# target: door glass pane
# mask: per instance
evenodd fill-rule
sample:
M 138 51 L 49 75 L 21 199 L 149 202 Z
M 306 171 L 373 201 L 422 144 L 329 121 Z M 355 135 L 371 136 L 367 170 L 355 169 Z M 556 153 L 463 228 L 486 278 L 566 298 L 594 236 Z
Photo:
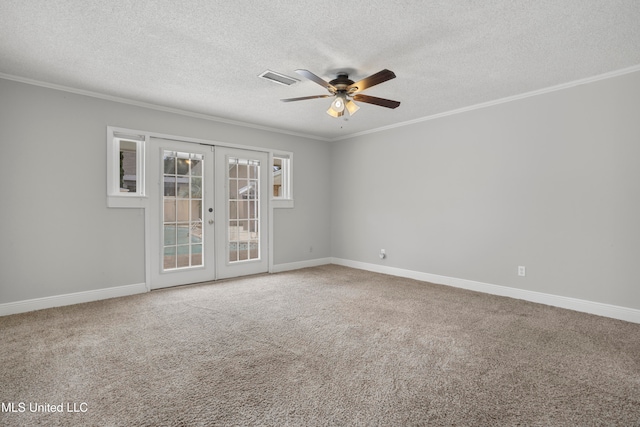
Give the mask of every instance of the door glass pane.
M 191 201 L 190 214 L 190 221 L 192 222 L 201 223 L 202 219 L 202 200 L 198 199 L 192 199 Z
M 188 221 L 189 217 L 189 200 L 177 200 L 177 221 L 184 222 L 184 221 Z
M 238 202 L 236 201 L 229 201 L 229 216 L 230 220 L 234 218 L 237 218 Z
M 247 242 L 242 242 L 239 249 L 238 256 L 238 261 L 243 261 L 248 260 L 248 251 Z
M 229 186 L 228 184 L 229 192 L 229 200 L 232 201 L 237 200 L 239 199 L 238 188 L 238 180 L 234 178 L 229 178 Z
M 241 163 L 237 165 L 238 174 L 238 178 L 247 178 L 248 176 L 248 167 L 246 163 Z
M 176 196 L 179 198 L 189 198 L 189 195 L 190 181 L 188 177 L 177 177 L 176 182 L 177 182 L 176 191 Z
M 186 157 L 183 155 L 187 153 L 178 153 L 180 158 L 177 159 L 177 164 L 176 166 L 178 175 L 188 175 L 190 167 L 189 163 L 190 163 L 188 158 L 184 158 Z
M 164 203 L 164 219 L 170 222 L 176 221 L 176 201 L 173 199 L 169 199 L 165 198 Z
M 163 269 L 166 270 L 175 269 L 176 267 L 176 247 L 174 246 L 164 247 L 164 250 Z
M 188 223 L 186 224 L 178 224 L 177 231 L 177 243 L 178 245 L 182 245 L 189 244 L 190 237 L 189 234 L 189 227 Z
M 177 246 L 177 268 L 182 268 L 189 267 L 190 265 L 190 247 L 187 245 Z
M 203 215 L 202 182 L 204 157 L 202 154 L 165 151 L 163 160 L 164 166 L 164 194 L 163 225 L 162 229 L 164 246 L 163 255 L 163 269 L 168 270 L 203 266 L 203 234 L 202 221 Z
M 169 176 L 165 175 L 164 184 L 164 194 L 165 198 L 168 197 L 175 197 L 176 193 L 176 184 L 175 179 L 171 176 Z
M 175 225 L 171 224 L 169 225 L 164 225 L 164 246 L 167 247 L 175 245 L 177 240 L 176 237 L 176 229 Z
M 192 159 L 190 162 L 190 167 L 191 165 L 190 171 L 190 175 L 195 177 L 196 176 L 202 176 L 202 161 L 198 159 Z
M 249 212 L 249 216 L 247 216 L 251 219 L 257 219 L 258 217 L 258 205 L 255 201 L 251 201 L 250 203 L 249 201 L 249 206 L 248 210 Z
M 191 177 L 191 197 L 194 198 L 201 198 L 202 196 L 202 178 L 197 177 L 193 177 L 192 179 Z
M 254 160 L 229 157 L 228 178 L 229 197 L 227 201 L 227 207 L 229 214 L 229 222 L 227 227 L 228 245 L 228 262 L 233 263 L 260 259 L 259 222 L 260 217 L 259 204 L 259 180 L 260 162 Z
M 175 163 L 176 159 L 174 153 L 169 152 L 165 151 L 164 158 L 164 173 L 167 174 L 174 175 L 175 173 Z

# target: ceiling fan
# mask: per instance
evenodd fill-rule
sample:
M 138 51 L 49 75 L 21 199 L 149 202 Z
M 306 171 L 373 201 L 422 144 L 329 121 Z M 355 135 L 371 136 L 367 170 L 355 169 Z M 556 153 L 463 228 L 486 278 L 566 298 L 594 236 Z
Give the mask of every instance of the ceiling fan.
M 361 94 L 360 92 L 366 89 L 397 77 L 392 71 L 385 69 L 361 80 L 357 82 L 350 80 L 347 73 L 343 72 L 337 73 L 337 78 L 328 82 L 308 70 L 300 69 L 296 69 L 296 73 L 316 83 L 325 88 L 329 91 L 330 95 L 318 95 L 295 98 L 283 99 L 280 101 L 288 102 L 320 98 L 336 97 L 327 111 L 327 113 L 335 118 L 343 116 L 345 108 L 352 116 L 360 107 L 352 101 L 357 101 L 394 109 L 400 105 L 400 102 L 382 98 Z

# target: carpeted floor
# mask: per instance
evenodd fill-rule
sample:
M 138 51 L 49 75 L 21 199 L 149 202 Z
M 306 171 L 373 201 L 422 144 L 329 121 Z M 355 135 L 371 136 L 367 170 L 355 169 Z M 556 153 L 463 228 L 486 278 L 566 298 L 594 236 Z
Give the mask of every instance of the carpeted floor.
M 0 375 L 1 425 L 83 425 L 106 426 L 162 425 L 379 426 L 640 426 L 640 325 L 511 299 L 330 265 L 288 272 L 157 291 L 141 295 L 10 316 L 0 318 Z

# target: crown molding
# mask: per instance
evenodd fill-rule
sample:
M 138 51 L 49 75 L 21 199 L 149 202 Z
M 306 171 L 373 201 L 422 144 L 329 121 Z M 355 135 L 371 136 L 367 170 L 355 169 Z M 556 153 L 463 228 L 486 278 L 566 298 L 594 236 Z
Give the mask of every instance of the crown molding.
M 0 72 L 0 79 L 3 79 L 27 84 L 66 92 L 110 101 L 140 107 L 196 118 L 242 127 L 295 136 L 324 141 L 329 141 L 331 139 L 314 135 L 296 132 L 234 120 L 227 119 L 205 114 L 139 101 L 129 99 L 81 89 L 36 80 L 3 73 Z
M 217 117 L 210 115 L 148 103 L 110 95 L 50 83 L 8 74 L 0 73 L 0 78 L 13 81 L 67 92 L 155 110 L 237 126 L 328 142 L 334 142 L 416 124 L 436 119 L 524 99 L 567 89 L 640 71 L 640 64 L 633 66 L 549 87 L 452 110 L 377 128 L 331 138 L 297 132 Z
M 359 136 L 380 132 L 396 128 L 408 126 L 415 124 L 440 118 L 498 105 L 545 94 L 599 81 L 608 79 L 640 71 L 640 64 L 633 66 L 594 76 L 565 83 L 541 89 L 478 104 L 428 116 L 373 129 L 334 138 L 330 141 L 338 141 L 353 138 Z

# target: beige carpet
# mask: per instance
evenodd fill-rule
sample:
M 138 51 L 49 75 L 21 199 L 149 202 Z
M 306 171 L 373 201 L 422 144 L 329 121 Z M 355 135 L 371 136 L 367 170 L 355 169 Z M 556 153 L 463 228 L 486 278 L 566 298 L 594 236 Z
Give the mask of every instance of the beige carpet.
M 175 425 L 240 426 L 249 425 L 291 426 L 414 425 L 445 426 L 640 426 L 640 325 L 531 303 L 336 266 L 324 266 L 296 271 L 151 292 L 147 294 L 0 318 L 0 346 L 1 425 L 90 425 L 94 426 Z

